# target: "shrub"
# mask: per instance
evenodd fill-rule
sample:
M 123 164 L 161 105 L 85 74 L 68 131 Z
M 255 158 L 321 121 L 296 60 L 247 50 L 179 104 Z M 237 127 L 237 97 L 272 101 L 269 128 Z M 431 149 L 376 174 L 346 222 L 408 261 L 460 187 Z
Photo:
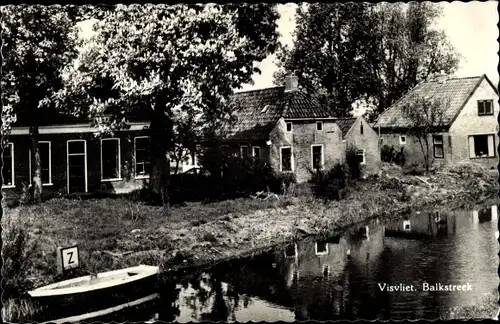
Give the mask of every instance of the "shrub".
M 350 175 L 352 180 L 356 180 L 360 178 L 361 176 L 361 164 L 357 155 L 357 149 L 355 146 L 349 145 L 346 150 L 346 163 L 348 166 L 350 173 Z
M 213 148 L 205 151 L 200 159 L 204 167 L 210 169 L 210 175 L 207 181 L 207 189 L 205 193 L 205 198 L 211 197 L 224 198 L 236 198 L 260 191 L 264 191 L 269 190 L 276 193 L 282 193 L 289 189 L 296 181 L 295 174 L 275 172 L 269 163 L 251 157 L 243 158 L 229 154 L 230 150 L 221 148 Z M 195 188 L 200 192 L 200 185 Z
M 33 288 L 33 284 L 28 278 L 28 276 L 33 264 L 33 260 L 37 258 L 38 246 L 35 241 L 31 240 L 28 231 L 28 224 L 18 219 L 13 219 L 4 215 L 4 220 L 2 223 L 2 242 L 3 240 L 2 253 L 3 262 L 2 269 L 2 279 L 3 297 L 8 298 L 16 298 L 24 295 L 29 290 Z
M 405 164 L 406 160 L 406 154 L 403 147 L 402 146 L 398 152 L 394 147 L 395 146 L 384 145 L 381 149 L 381 158 L 383 162 L 394 163 L 398 164 L 398 165 L 402 166 Z
M 313 176 L 311 181 L 314 185 L 314 191 L 315 195 L 327 199 L 336 198 L 334 199 L 340 200 L 343 190 L 348 186 L 351 176 L 347 164 L 337 162 L 330 170 L 326 171 L 321 170 L 317 170 Z

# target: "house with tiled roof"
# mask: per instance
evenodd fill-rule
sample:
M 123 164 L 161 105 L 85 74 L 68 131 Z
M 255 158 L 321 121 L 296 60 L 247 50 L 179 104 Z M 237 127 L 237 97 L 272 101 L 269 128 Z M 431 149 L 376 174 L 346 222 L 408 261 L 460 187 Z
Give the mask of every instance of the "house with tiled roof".
M 374 127 L 379 133 L 382 144 L 394 147 L 398 150 L 402 149 L 406 157 L 406 164 L 419 164 L 424 162 L 422 150 L 418 138 L 409 135 L 409 129 L 412 125 L 412 121 L 405 117 L 403 110 L 410 105 L 414 98 L 429 98 L 438 100 L 446 103 L 445 109 L 435 131 L 430 135 L 429 142 L 432 146 L 431 160 L 438 164 L 446 164 L 467 161 L 479 162 L 487 167 L 496 168 L 497 164 L 498 126 L 498 90 L 486 75 L 471 77 L 452 77 L 442 76 L 420 83 L 380 115 Z
M 236 110 L 237 120 L 221 129 L 221 140 L 233 150 L 242 157 L 251 156 L 268 161 L 276 171 L 295 173 L 298 182 L 305 181 L 311 177 L 311 170 L 331 168 L 335 162 L 343 160 L 345 156 L 345 148 L 344 135 L 338 123 L 341 119 L 332 116 L 328 107 L 323 106 L 319 101 L 299 90 L 297 76 L 288 76 L 285 80 L 285 86 L 280 86 L 257 90 L 236 93 L 230 98 Z M 378 138 L 372 128 L 362 119 L 355 119 L 353 124 L 363 124 L 367 134 L 373 135 L 375 148 L 367 150 L 372 157 L 372 151 L 378 150 Z M 360 159 L 366 156 L 360 153 Z

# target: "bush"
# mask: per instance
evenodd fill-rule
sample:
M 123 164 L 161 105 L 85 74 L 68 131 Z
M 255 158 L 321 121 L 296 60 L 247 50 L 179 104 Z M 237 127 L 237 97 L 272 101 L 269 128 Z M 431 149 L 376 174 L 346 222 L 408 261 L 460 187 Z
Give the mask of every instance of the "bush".
M 3 265 L 2 266 L 2 285 L 4 298 L 17 298 L 23 296 L 29 290 L 33 288 L 33 283 L 28 278 L 28 276 L 33 264 L 33 260 L 38 257 L 38 246 L 35 241 L 31 240 L 28 230 L 28 224 L 17 219 L 13 219 L 5 215 L 2 224 L 2 239 L 3 243 L 2 250 Z
M 347 187 L 351 178 L 349 167 L 345 164 L 338 162 L 329 170 L 325 172 L 322 170 L 317 170 L 313 177 L 311 181 L 313 184 L 315 189 L 314 190 L 315 195 L 326 199 L 336 198 L 334 199 L 341 200 L 343 190 Z
M 351 178 L 352 180 L 356 180 L 360 178 L 361 176 L 361 164 L 357 155 L 357 149 L 355 146 L 349 145 L 346 150 L 346 163 L 348 166 L 350 173 Z
M 277 193 L 282 193 L 289 189 L 296 181 L 295 174 L 275 172 L 269 163 L 251 157 L 243 158 L 229 154 L 230 148 L 217 147 L 215 148 L 207 149 L 200 158 L 200 160 L 204 168 L 210 171 L 210 175 L 207 180 L 206 184 L 207 188 L 204 193 L 205 198 L 236 198 L 245 196 L 260 191 L 269 191 Z M 197 185 L 196 189 L 199 193 L 202 186 Z
M 402 146 L 398 152 L 393 146 L 384 145 L 381 150 L 381 156 L 382 162 L 395 163 L 401 166 L 405 165 L 406 159 L 406 155 Z

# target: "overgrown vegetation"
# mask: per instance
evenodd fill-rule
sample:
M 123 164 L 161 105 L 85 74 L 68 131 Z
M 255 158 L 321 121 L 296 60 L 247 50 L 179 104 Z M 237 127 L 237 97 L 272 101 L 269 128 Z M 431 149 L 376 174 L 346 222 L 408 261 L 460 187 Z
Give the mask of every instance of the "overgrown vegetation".
M 360 178 L 362 174 L 362 168 L 360 160 L 359 155 L 357 155 L 357 149 L 354 145 L 349 145 L 346 149 L 346 163 L 348 167 L 351 180 L 356 180 Z
M 2 267 L 2 317 L 3 321 L 24 321 L 31 318 L 38 311 L 38 307 L 28 298 L 27 292 L 34 287 L 34 283 L 32 279 L 33 271 L 37 265 L 37 261 L 43 257 L 43 253 L 37 241 L 33 239 L 28 231 L 30 224 L 24 220 L 14 218 L 9 215 L 3 215 L 2 222 L 2 258 L 3 262 Z
M 392 163 L 402 166 L 405 164 L 406 160 L 406 155 L 404 151 L 404 148 L 402 147 L 398 151 L 394 146 L 384 145 L 383 145 L 381 149 L 381 159 L 383 162 Z
M 346 158 L 345 163 L 339 162 L 335 163 L 331 169 L 327 170 L 315 170 L 312 174 L 311 184 L 314 186 L 314 194 L 318 197 L 325 199 L 325 201 L 333 199 L 338 200 L 342 199 L 345 195 L 345 189 L 350 186 L 353 186 L 362 175 L 362 168 L 357 151 L 355 146 L 349 145 L 346 150 Z

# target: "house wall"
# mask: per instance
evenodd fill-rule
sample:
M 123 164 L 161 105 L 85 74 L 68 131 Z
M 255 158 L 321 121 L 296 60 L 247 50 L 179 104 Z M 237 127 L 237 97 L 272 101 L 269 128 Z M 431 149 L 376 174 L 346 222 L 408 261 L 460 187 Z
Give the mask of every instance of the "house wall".
M 409 135 L 402 131 L 397 131 L 393 132 L 385 130 L 381 130 L 380 138 L 382 139 L 382 143 L 380 145 L 380 151 L 385 145 L 392 146 L 398 153 L 402 148 L 406 159 L 405 166 L 418 165 L 424 165 L 425 162 L 422 147 L 417 137 Z M 443 135 L 443 146 L 444 158 L 434 158 L 433 140 L 430 134 L 428 138 L 431 166 L 438 167 L 441 165 L 450 163 L 452 159 L 452 151 L 450 135 L 448 132 L 438 132 L 433 135 Z M 406 144 L 400 144 L 400 136 L 406 136 Z M 425 142 L 424 144 L 424 150 L 426 151 Z
M 499 108 L 498 101 L 499 97 L 486 80 L 483 80 L 480 85 L 471 97 L 450 128 L 450 133 L 452 137 L 453 162 L 470 161 L 480 163 L 489 168 L 496 168 L 498 163 L 498 155 L 497 148 L 499 143 L 498 130 L 498 116 Z M 470 158 L 469 153 L 468 136 L 479 134 L 495 134 L 495 157 L 475 158 Z M 478 116 L 477 100 L 488 100 L 493 99 L 494 114 L 487 116 Z
M 367 173 L 375 173 L 380 170 L 381 162 L 381 158 L 379 144 L 379 139 L 378 135 L 366 121 L 364 118 L 358 118 L 349 131 L 344 136 L 346 143 L 346 147 L 353 144 L 358 149 L 365 149 L 365 164 L 364 168 Z M 361 134 L 361 125 L 363 125 L 363 134 Z
M 132 132 L 117 132 L 113 138 L 120 138 L 121 166 L 121 180 L 107 181 L 101 181 L 101 158 L 100 139 L 95 137 L 93 133 L 69 134 L 39 134 L 39 141 L 51 141 L 51 175 L 52 185 L 44 185 L 42 191 L 56 193 L 67 194 L 67 141 L 70 140 L 82 139 L 86 141 L 87 181 L 87 192 L 125 193 L 142 188 L 148 181 L 148 179 L 135 179 L 134 170 L 134 137 L 148 135 L 143 131 L 136 131 Z M 30 140 L 29 135 L 11 135 L 7 141 L 14 143 L 14 184 L 15 188 L 2 188 L 3 190 L 21 193 L 24 183 L 27 187 L 30 183 L 29 156 Z
M 331 168 L 335 162 L 343 160 L 345 156 L 343 147 L 341 130 L 334 121 L 328 120 L 323 120 L 323 128 L 320 132 L 316 128 L 316 121 L 292 121 L 292 132 L 286 132 L 286 121 L 280 118 L 270 135 L 271 145 L 269 155 L 271 164 L 274 169 L 280 171 L 280 151 L 281 147 L 292 146 L 293 166 L 293 172 L 296 174 L 297 182 L 305 182 L 311 178 L 312 161 L 312 153 L 311 146 L 314 144 L 323 144 L 324 166 L 325 170 Z
M 444 158 L 435 158 L 433 162 L 433 166 L 467 161 L 479 163 L 488 168 L 496 168 L 498 163 L 498 153 L 497 148 L 499 143 L 498 130 L 498 115 L 499 109 L 498 100 L 498 96 L 486 80 L 483 80 L 450 127 L 447 132 L 435 133 L 443 135 L 444 148 Z M 402 130 L 395 130 L 381 129 L 381 135 L 382 141 L 381 148 L 385 145 L 393 146 L 396 149 L 404 148 L 406 159 L 406 165 L 419 164 L 423 164 L 424 160 L 422 150 L 417 138 L 409 136 Z M 494 139 L 495 157 L 470 158 L 469 153 L 469 135 L 479 135 L 482 134 L 494 134 Z M 478 116 L 478 100 L 490 100 L 493 99 L 494 114 L 486 116 Z M 407 136 L 406 144 L 400 144 L 399 138 L 402 134 Z M 431 134 L 429 137 L 429 141 L 431 148 L 431 158 L 433 157 L 432 140 Z

